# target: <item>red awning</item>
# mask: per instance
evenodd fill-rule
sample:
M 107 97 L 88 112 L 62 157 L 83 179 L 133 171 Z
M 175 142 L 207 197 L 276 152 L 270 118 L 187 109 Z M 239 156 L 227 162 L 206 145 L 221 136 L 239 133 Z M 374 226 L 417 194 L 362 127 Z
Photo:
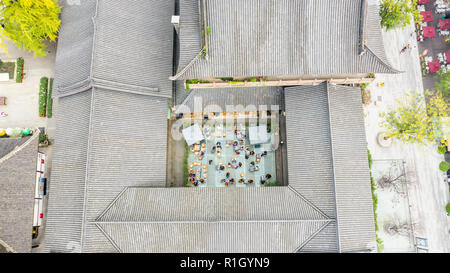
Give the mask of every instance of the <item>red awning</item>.
M 450 52 L 445 52 L 446 63 L 449 64 L 450 62 Z
M 434 26 L 424 26 L 423 29 L 423 36 L 429 38 L 434 38 L 436 37 L 436 33 L 435 28 Z
M 430 73 L 435 73 L 441 69 L 441 65 L 440 65 L 439 61 L 435 61 L 433 62 L 428 62 L 428 65 Z
M 439 28 L 442 29 L 450 29 L 450 19 L 439 19 Z
M 418 0 L 418 4 L 425 4 L 430 2 L 430 0 Z
M 422 21 L 425 22 L 433 22 L 433 20 L 432 11 L 423 11 L 419 13 L 422 15 L 423 19 Z

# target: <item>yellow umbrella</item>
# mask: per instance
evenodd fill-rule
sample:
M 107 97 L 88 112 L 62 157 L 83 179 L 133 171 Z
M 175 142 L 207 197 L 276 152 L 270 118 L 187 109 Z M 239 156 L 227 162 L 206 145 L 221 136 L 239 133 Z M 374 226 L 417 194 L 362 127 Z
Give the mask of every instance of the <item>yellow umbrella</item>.
M 5 136 L 6 135 L 6 131 L 2 129 L 0 131 L 0 137 Z

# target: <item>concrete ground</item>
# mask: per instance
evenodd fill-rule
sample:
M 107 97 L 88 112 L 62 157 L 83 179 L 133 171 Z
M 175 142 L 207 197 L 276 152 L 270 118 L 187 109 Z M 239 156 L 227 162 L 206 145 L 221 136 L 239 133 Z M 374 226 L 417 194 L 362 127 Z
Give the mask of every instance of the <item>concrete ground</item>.
M 48 43 L 49 54 L 44 58 L 33 57 L 33 54 L 17 48 L 11 42 L 7 45 L 10 56 L 0 50 L 0 59 L 5 60 L 14 60 L 20 57 L 24 57 L 24 76 L 23 83 L 8 82 L 0 83 L 0 96 L 7 97 L 7 106 L 0 106 L 0 111 L 6 112 L 9 116 L 0 118 L 0 128 L 19 127 L 35 128 L 44 127 L 49 137 L 51 142 L 53 142 L 54 132 L 54 119 L 43 118 L 39 117 L 38 110 L 38 97 L 40 78 L 45 76 L 49 78 L 54 76 L 54 69 L 56 53 L 56 43 Z M 41 252 L 43 247 L 41 243 L 43 240 L 44 235 L 47 210 L 47 198 L 44 198 L 44 216 L 43 223 L 39 230 L 39 235 L 37 239 L 33 240 L 33 245 L 40 245 L 40 247 L 32 249 L 32 252 Z M 45 176 L 48 178 L 48 183 L 51 183 L 49 178 L 51 173 L 52 151 L 52 146 L 38 149 L 39 151 L 45 153 L 47 160 Z M 54 113 L 57 106 L 57 100 L 54 100 L 53 107 Z
M 378 198 L 377 217 L 377 222 L 379 229 L 377 233 L 379 237 L 383 242 L 384 249 L 383 252 L 389 252 L 393 253 L 400 252 L 415 252 L 413 230 L 414 226 L 411 222 L 411 218 L 403 161 L 399 160 L 374 160 L 372 166 L 372 175 L 374 179 L 376 191 L 375 192 Z M 394 180 L 390 186 L 384 184 L 380 185 L 379 182 L 383 177 Z M 386 228 L 393 225 L 398 227 L 398 231 L 392 233 L 392 228 Z
M 52 136 L 54 129 L 51 125 L 51 119 L 43 118 L 39 117 L 38 110 L 38 97 L 40 78 L 45 76 L 50 78 L 54 76 L 54 68 L 56 52 L 56 43 L 51 43 L 47 46 L 50 52 L 46 57 L 42 58 L 38 57 L 34 58 L 32 53 L 16 48 L 11 42 L 8 45 L 9 56 L 0 49 L 0 59 L 4 60 L 13 59 L 20 57 L 24 57 L 24 76 L 23 83 L 19 84 L 14 82 L 8 82 L 0 83 L 0 96 L 7 97 L 7 106 L 0 106 L 0 111 L 6 112 L 9 116 L 0 118 L 0 128 L 17 127 L 27 127 L 31 128 L 46 127 L 50 136 Z
M 439 162 L 445 158 L 436 152 L 436 146 L 429 146 L 425 147 L 416 145 L 404 144 L 395 141 L 391 147 L 383 148 L 377 144 L 377 134 L 382 131 L 379 125 L 381 120 L 380 113 L 387 111 L 396 104 L 395 100 L 410 91 L 424 92 L 421 68 L 418 54 L 419 54 L 415 35 L 411 35 L 414 31 L 414 24 L 402 29 L 397 29 L 382 33 L 388 59 L 394 67 L 405 72 L 397 75 L 376 75 L 376 81 L 366 88 L 371 91 L 372 103 L 364 108 L 368 146 L 375 160 L 388 160 L 397 159 L 404 160 L 408 183 L 408 192 L 411 212 L 414 225 L 414 236 L 428 238 L 429 252 L 450 252 L 450 236 L 448 232 L 450 228 L 450 220 L 445 211 L 445 206 L 450 200 L 448 184 L 444 182 L 444 175 L 438 168 Z M 401 49 L 409 43 L 413 49 L 408 52 L 400 54 Z M 384 86 L 376 86 L 380 83 L 384 83 Z

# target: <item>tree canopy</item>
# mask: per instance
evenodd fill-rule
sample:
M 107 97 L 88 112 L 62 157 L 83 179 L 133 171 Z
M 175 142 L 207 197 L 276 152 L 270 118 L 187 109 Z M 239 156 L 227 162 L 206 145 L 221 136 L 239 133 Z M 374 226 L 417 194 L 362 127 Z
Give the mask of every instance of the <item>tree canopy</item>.
M 412 18 L 414 18 L 416 22 L 420 21 L 421 17 L 420 13 L 417 9 L 417 0 L 382 0 L 380 6 L 381 25 L 388 30 L 395 28 L 400 27 L 404 28 L 411 23 Z
M 380 126 L 385 129 L 388 137 L 396 138 L 405 143 L 410 143 L 427 144 L 441 142 L 448 138 L 443 131 L 444 123 L 448 123 L 443 118 L 447 116 L 449 106 L 444 100 L 441 93 L 430 94 L 428 101 L 426 104 L 424 95 L 416 92 L 410 92 L 402 99 L 397 100 L 398 106 L 393 110 L 387 113 L 382 113 L 383 120 Z
M 47 40 L 55 41 L 58 34 L 60 23 L 59 17 L 61 9 L 56 0 L 17 0 L 13 1 L 7 0 L 0 0 L 0 45 L 6 53 L 6 40 L 11 40 L 19 48 L 31 51 L 37 56 L 44 57 L 47 53 L 47 48 L 43 41 Z

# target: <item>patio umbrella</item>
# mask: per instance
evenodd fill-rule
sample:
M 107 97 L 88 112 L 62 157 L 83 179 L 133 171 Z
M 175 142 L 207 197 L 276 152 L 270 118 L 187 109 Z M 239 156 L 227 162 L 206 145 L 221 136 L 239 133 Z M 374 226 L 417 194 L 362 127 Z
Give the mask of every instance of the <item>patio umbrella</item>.
M 422 21 L 425 22 L 433 22 L 433 20 L 432 11 L 423 11 L 419 13 L 422 15 L 423 19 Z
M 424 26 L 423 29 L 423 36 L 429 38 L 434 38 L 436 37 L 436 33 L 435 28 L 434 26 Z
M 441 69 L 441 67 L 439 61 L 435 61 L 433 62 L 428 62 L 428 66 L 430 71 L 430 73 L 435 73 Z
M 0 137 L 2 137 L 6 135 L 6 131 L 2 129 L 0 131 Z
M 439 19 L 439 28 L 442 29 L 450 29 L 450 19 Z

